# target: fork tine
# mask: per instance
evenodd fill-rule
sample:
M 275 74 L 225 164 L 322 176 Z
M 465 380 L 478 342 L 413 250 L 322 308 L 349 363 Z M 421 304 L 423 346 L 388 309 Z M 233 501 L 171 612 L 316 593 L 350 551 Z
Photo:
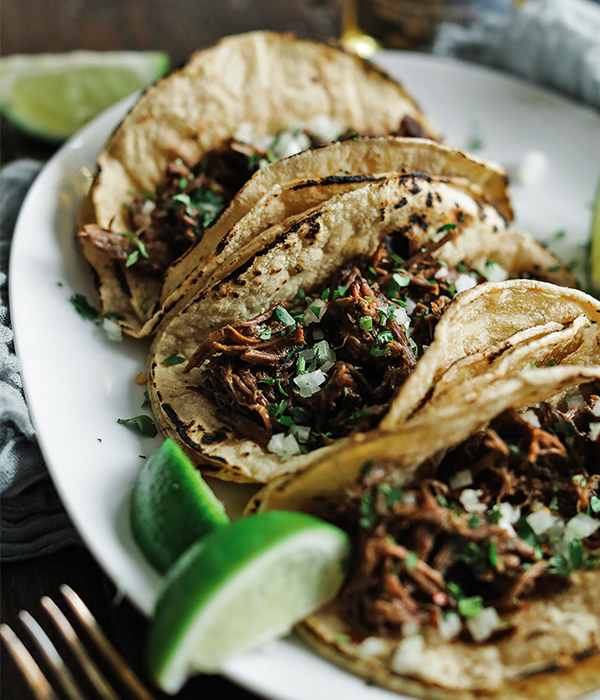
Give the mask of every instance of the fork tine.
M 84 671 L 93 684 L 98 693 L 106 700 L 120 700 L 104 676 L 88 654 L 83 645 L 77 636 L 72 626 L 68 620 L 51 598 L 44 596 L 41 600 L 42 605 L 48 613 L 60 632 L 71 650 L 77 658 Z
M 78 618 L 86 629 L 100 651 L 134 696 L 140 700 L 154 700 L 153 696 L 146 689 L 133 671 L 114 648 L 102 631 L 93 615 L 77 594 L 68 585 L 64 584 L 59 589 Z
M 54 670 L 59 681 L 63 689 L 71 700 L 86 700 L 84 695 L 78 686 L 73 676 L 60 656 L 55 646 L 36 620 L 27 611 L 23 610 L 19 613 L 20 619 L 38 646 L 45 658 Z
M 59 700 L 46 678 L 29 652 L 11 628 L 6 623 L 0 624 L 0 634 L 9 651 L 33 692 L 37 700 Z

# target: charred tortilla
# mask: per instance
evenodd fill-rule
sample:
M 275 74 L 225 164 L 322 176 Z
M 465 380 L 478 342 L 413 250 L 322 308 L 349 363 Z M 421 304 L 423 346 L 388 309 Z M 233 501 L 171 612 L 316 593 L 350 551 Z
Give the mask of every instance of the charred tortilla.
M 323 656 L 371 682 L 401 693 L 444 700 L 451 698 L 573 698 L 600 686 L 600 607 L 596 593 L 600 580 L 597 552 L 600 526 L 597 422 L 600 369 L 574 365 L 526 370 L 491 383 L 485 392 L 477 391 L 476 383 L 466 381 L 462 398 L 417 416 L 391 434 L 357 435 L 303 471 L 274 481 L 255 497 L 251 510 L 285 509 L 312 513 L 343 526 L 355 537 L 356 551 L 349 578 L 336 600 L 298 625 L 298 633 Z
M 300 324 L 291 336 L 277 318 L 281 302 L 292 303 L 299 293 L 317 293 L 321 298 L 317 305 L 352 306 L 359 349 L 377 380 L 371 379 L 370 399 L 366 405 L 357 390 L 356 409 L 341 416 L 344 423 L 339 433 L 333 425 L 333 438 L 373 427 L 395 401 L 394 394 L 416 361 L 411 341 L 397 323 L 397 308 L 406 302 L 390 303 L 383 292 L 396 298 L 400 288 L 412 285 L 428 292 L 449 284 L 445 277 L 466 277 L 469 285 L 480 281 L 488 263 L 515 260 L 507 241 L 516 239 L 494 207 L 477 200 L 463 181 L 413 174 L 382 180 L 334 197 L 288 227 L 278 228 L 275 237 L 213 288 L 197 296 L 162 332 L 153 345 L 149 365 L 152 406 L 162 431 L 178 441 L 201 468 L 222 478 L 243 481 L 268 481 L 280 473 L 301 467 L 313 459 L 311 454 L 287 454 L 285 445 L 280 449 L 261 437 L 259 419 L 244 437 L 242 422 L 260 415 L 266 427 L 270 422 L 267 405 L 281 406 L 290 389 L 297 394 L 298 382 L 282 385 L 278 374 L 253 375 L 251 394 L 260 389 L 263 404 L 242 415 L 232 428 L 230 408 L 217 409 L 208 390 L 211 363 L 203 367 L 204 360 L 222 354 L 225 335 L 230 345 L 254 323 L 267 325 L 240 342 L 252 345 L 278 337 L 276 350 L 268 357 L 253 355 L 248 369 L 273 362 L 273 353 L 280 353 L 280 361 L 289 366 L 297 361 L 294 354 L 302 345 Z M 364 275 L 379 274 L 380 292 L 369 292 L 364 281 L 335 298 L 337 274 L 360 258 Z M 530 269 L 517 266 L 516 274 L 528 273 L 552 278 L 556 265 L 543 248 L 522 234 L 519 246 L 532 249 Z M 345 384 L 353 391 L 366 383 L 364 367 L 358 376 L 341 351 L 333 372 L 340 388 Z M 450 299 L 442 295 L 442 302 L 432 300 L 418 353 L 430 342 L 431 331 Z M 393 258 L 395 246 L 407 246 L 412 259 L 368 271 L 374 256 Z M 323 436 L 316 446 L 328 450 L 330 430 L 314 425 L 310 430 Z M 244 369 L 239 377 L 227 382 L 234 395 L 249 376 Z M 439 260 L 450 266 L 471 265 L 473 276 L 443 267 Z M 230 370 L 221 365 L 212 376 L 226 377 Z M 469 352 L 485 349 L 490 342 L 482 337 L 482 344 Z M 279 423 L 291 420 L 281 413 L 274 418 Z M 420 274 L 399 271 L 407 264 Z M 315 361 L 314 356 L 306 361 L 307 370 Z M 518 329 L 513 328 L 503 336 L 505 340 Z M 258 321 L 251 319 L 266 312 L 267 316 Z M 351 364 L 362 365 L 356 354 Z M 338 342 L 326 345 L 331 351 Z M 212 346 L 207 355 L 205 342 Z M 338 363 L 344 359 L 346 369 Z
M 182 249 L 167 239 L 159 244 L 167 262 L 145 261 L 149 240 L 137 236 L 138 229 L 130 208 L 133 203 L 140 216 L 148 214 L 142 198 L 153 197 L 157 187 L 169 186 L 182 191 L 169 199 L 169 210 L 196 206 L 194 199 L 200 192 L 202 217 L 186 234 L 199 236 L 243 181 L 223 186 L 217 173 L 207 179 L 202 171 L 190 169 L 224 149 L 234 159 L 239 157 L 249 162 L 246 180 L 260 164 L 245 154 L 244 144 L 229 144 L 242 124 L 251 124 L 256 140 L 300 125 L 299 129 L 308 129 L 313 119 L 324 116 L 339 125 L 340 134 L 349 130 L 364 134 L 392 134 L 399 133 L 438 138 L 438 132 L 399 84 L 364 60 L 335 47 L 266 32 L 256 32 L 224 39 L 213 47 L 195 54 L 187 65 L 149 87 L 113 134 L 98 159 L 98 172 L 80 212 L 79 230 L 90 224 L 99 226 L 105 233 L 92 228 L 79 240 L 85 257 L 95 271 L 103 312 L 111 314 L 128 333 L 139 334 L 142 325 L 152 316 L 160 296 L 162 272 Z M 187 189 L 192 179 L 197 186 L 193 193 Z M 412 127 L 401 126 L 406 119 Z

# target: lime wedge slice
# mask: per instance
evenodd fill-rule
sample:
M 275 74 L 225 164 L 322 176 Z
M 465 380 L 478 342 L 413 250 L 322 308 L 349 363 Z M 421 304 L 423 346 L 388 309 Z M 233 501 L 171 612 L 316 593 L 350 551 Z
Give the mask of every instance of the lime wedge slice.
M 218 672 L 229 657 L 284 634 L 297 622 L 318 607 L 332 599 L 341 585 L 350 550 L 349 537 L 341 530 L 310 516 L 293 512 L 273 511 L 243 518 L 215 531 L 185 553 L 169 573 L 157 603 L 149 637 L 148 656 L 149 668 L 158 685 L 168 693 L 177 693 L 192 672 Z
M 148 460 L 134 482 L 131 498 L 130 520 L 134 537 L 140 548 L 150 563 L 160 572 L 164 572 L 193 544 L 216 528 L 227 524 L 229 520 L 221 503 L 178 445 L 170 439 L 166 439 Z
M 600 297 L 600 181 L 598 187 L 594 211 L 591 238 L 591 268 L 590 272 L 592 293 Z
M 151 83 L 169 69 L 169 58 L 165 52 L 106 52 L 77 51 L 64 54 L 11 55 L 0 59 L 0 112 L 25 132 L 52 141 L 62 141 L 73 134 L 92 118 L 120 99 Z

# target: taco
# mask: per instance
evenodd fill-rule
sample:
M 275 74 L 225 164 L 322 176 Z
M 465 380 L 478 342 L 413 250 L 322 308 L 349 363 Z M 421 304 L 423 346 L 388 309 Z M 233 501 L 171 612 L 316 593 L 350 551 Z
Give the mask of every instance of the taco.
M 146 91 L 112 135 L 98 159 L 98 172 L 80 211 L 78 236 L 82 251 L 94 271 L 103 311 L 135 335 L 153 314 L 160 296 L 161 278 L 172 262 L 202 237 L 203 232 L 219 214 L 252 173 L 271 161 L 350 134 L 387 134 L 440 138 L 436 129 L 399 84 L 371 64 L 336 47 L 267 32 L 256 32 L 222 39 L 218 44 L 194 55 L 186 66 L 161 79 Z
M 525 369 L 509 377 L 498 374 L 483 392 L 474 380 L 464 381 L 462 396 L 419 414 L 392 433 L 358 434 L 300 473 L 280 477 L 257 494 L 250 510 L 297 510 L 317 515 L 344 528 L 354 538 L 355 548 L 348 576 L 337 599 L 304 620 L 297 629 L 303 639 L 325 657 L 370 682 L 401 693 L 440 700 L 477 698 L 573 698 L 600 686 L 600 473 L 600 367 L 565 365 Z
M 432 340 L 435 327 L 454 295 L 493 276 L 534 276 L 570 285 L 574 278 L 540 245 L 526 235 L 508 230 L 504 219 L 477 186 L 463 179 L 413 172 L 382 179 L 331 197 L 322 205 L 264 231 L 260 238 L 261 247 L 246 258 L 231 260 L 225 277 L 198 295 L 164 328 L 152 346 L 149 361 L 150 395 L 155 416 L 163 432 L 177 441 L 200 468 L 221 478 L 242 481 L 268 481 L 283 472 L 302 467 L 313 459 L 312 450 L 329 448 L 337 439 L 375 428 L 395 402 L 399 390 Z M 502 341 L 522 329 L 507 322 Z M 558 315 L 571 323 L 575 307 L 567 307 Z M 490 345 L 487 338 L 484 345 L 470 347 L 471 353 Z
M 205 231 L 203 237 L 166 271 L 162 284 L 158 310 L 140 331 L 138 335 L 146 335 L 173 316 L 185 306 L 185 301 L 217 281 L 215 275 L 225 276 L 227 270 L 226 261 L 250 255 L 248 244 L 255 250 L 260 250 L 259 234 L 274 225 L 316 207 L 334 195 L 397 173 L 409 173 L 416 170 L 432 175 L 450 177 L 456 182 L 461 179 L 468 183 L 473 196 L 493 204 L 508 224 L 514 216 L 508 196 L 506 172 L 494 163 L 477 159 L 451 147 L 420 138 L 390 137 L 365 137 L 330 144 L 286 158 L 256 172 L 213 225 Z

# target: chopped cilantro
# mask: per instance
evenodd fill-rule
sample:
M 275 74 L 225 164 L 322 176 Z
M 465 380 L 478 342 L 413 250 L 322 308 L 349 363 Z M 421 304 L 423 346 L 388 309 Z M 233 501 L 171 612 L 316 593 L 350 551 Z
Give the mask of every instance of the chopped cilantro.
M 274 316 L 276 320 L 286 327 L 288 327 L 295 324 L 295 320 L 283 306 L 277 306 L 274 311 Z
M 591 497 L 590 502 L 590 507 L 593 513 L 600 513 L 600 498 L 595 495 Z
M 481 596 L 473 596 L 471 597 L 463 598 L 458 601 L 458 612 L 464 617 L 477 617 L 483 610 L 483 602 Z
M 359 321 L 359 325 L 361 329 L 362 330 L 366 332 L 372 331 L 373 327 L 373 321 L 371 317 L 367 316 L 362 316 Z
M 76 293 L 71 296 L 70 300 L 76 310 L 82 318 L 98 323 L 99 321 L 99 312 L 93 307 L 89 303 L 85 295 Z
M 179 189 L 183 191 L 187 187 L 188 183 L 188 179 L 185 177 L 181 177 L 178 184 Z
M 150 405 L 151 401 L 150 403 L 149 393 L 146 389 L 144 392 L 144 400 L 141 406 L 142 408 L 147 406 Z
M 377 339 L 378 343 L 382 345 L 387 344 L 393 340 L 393 333 L 389 330 L 383 330 L 378 332 Z
M 365 462 L 361 468 L 360 471 L 361 477 L 364 478 L 369 474 L 373 466 L 373 462 L 374 461 L 370 460 L 366 462 Z
M 480 525 L 481 521 L 480 517 L 472 513 L 468 520 L 468 524 L 470 528 L 474 529 L 478 527 Z
M 369 529 L 374 525 L 377 519 L 377 514 L 375 510 L 375 506 L 372 493 L 368 491 L 363 494 L 360 503 L 360 509 L 361 517 L 359 521 L 362 528 Z
M 346 295 L 348 288 L 348 286 L 341 286 L 341 285 L 337 287 L 337 288 L 333 293 L 332 300 L 334 301 L 340 298 L 342 298 Z
M 264 328 L 259 335 L 259 339 L 265 341 L 271 340 L 270 339 L 272 335 L 272 329 L 270 328 Z
M 411 551 L 409 551 L 406 557 L 405 562 L 407 569 L 414 569 L 416 566 L 418 562 L 418 557 L 416 553 Z
M 387 286 L 387 290 L 386 294 L 389 298 L 393 298 L 397 295 L 401 288 L 407 287 L 410 283 L 411 278 L 410 274 L 404 274 L 394 273 Z
M 320 300 L 327 300 L 329 296 L 330 292 L 330 288 L 328 286 L 322 293 L 320 298 L 322 299 Z
M 293 406 L 291 410 L 292 417 L 296 424 L 302 425 L 307 424 L 310 418 L 311 414 L 309 410 L 305 408 L 297 406 Z
M 177 365 L 186 362 L 186 358 L 176 353 L 174 353 L 168 357 L 164 359 L 164 363 L 168 365 Z
M 561 239 L 565 237 L 566 236 L 566 232 L 563 230 L 559 230 L 554 234 L 554 238 L 559 239 Z
M 457 228 L 456 224 L 451 223 L 447 223 L 437 229 L 437 233 L 445 233 L 445 232 L 453 230 Z
M 551 265 L 548 269 L 549 272 L 555 272 L 560 270 L 561 268 L 562 267 L 558 264 Z
M 376 357 L 381 357 L 386 355 L 390 352 L 389 348 L 371 348 L 370 353 L 372 355 Z
M 298 376 L 306 373 L 306 361 L 304 357 L 298 357 L 296 361 L 296 367 Z
M 498 565 L 498 560 L 497 547 L 496 543 L 492 541 L 489 547 L 489 561 L 495 569 Z
M 140 415 L 135 417 L 124 419 L 119 418 L 118 423 L 123 425 L 133 423 L 142 434 L 152 437 L 157 435 L 158 431 L 153 419 L 149 416 L 145 415 Z

